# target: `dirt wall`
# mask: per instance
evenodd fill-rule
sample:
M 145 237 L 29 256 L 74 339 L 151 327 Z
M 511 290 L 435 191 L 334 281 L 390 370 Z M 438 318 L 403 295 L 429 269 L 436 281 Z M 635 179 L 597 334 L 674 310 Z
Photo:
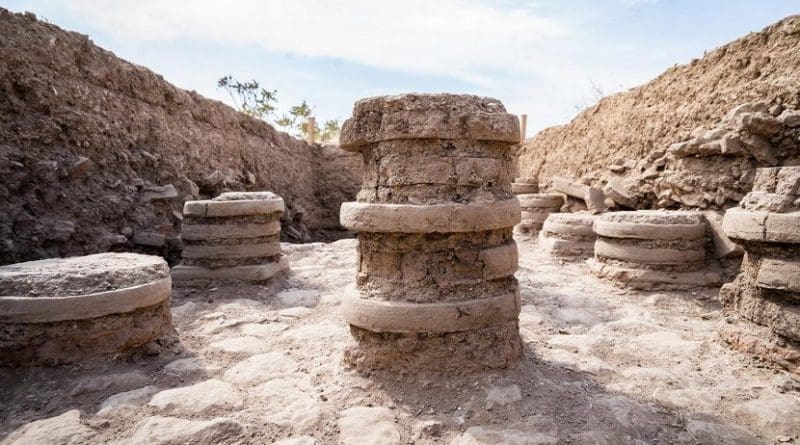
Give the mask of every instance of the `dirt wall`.
M 360 159 L 336 148 L 312 146 L 275 130 L 267 123 L 246 116 L 221 103 L 175 87 L 150 70 L 127 62 L 93 44 L 88 37 L 37 20 L 32 14 L 14 14 L 0 8 L 0 176 L 0 263 L 109 250 L 144 250 L 174 258 L 180 250 L 179 233 L 183 200 L 210 197 L 227 190 L 270 190 L 284 197 L 287 206 L 283 239 L 303 241 L 315 230 L 337 226 L 338 202 L 354 199 L 360 180 Z
M 582 177 L 584 182 L 601 188 L 612 178 L 638 174 L 664 155 L 672 144 L 689 140 L 718 125 L 731 110 L 740 105 L 755 102 L 764 102 L 775 116 L 785 109 L 800 109 L 800 16 L 791 16 L 756 33 L 751 34 L 712 51 L 686 65 L 675 66 L 645 85 L 607 97 L 579 114 L 569 124 L 546 129 L 525 142 L 518 151 L 520 176 L 537 177 L 546 184 L 553 176 Z M 800 162 L 796 155 L 781 161 L 788 163 Z M 761 162 L 753 162 L 753 166 L 763 166 Z

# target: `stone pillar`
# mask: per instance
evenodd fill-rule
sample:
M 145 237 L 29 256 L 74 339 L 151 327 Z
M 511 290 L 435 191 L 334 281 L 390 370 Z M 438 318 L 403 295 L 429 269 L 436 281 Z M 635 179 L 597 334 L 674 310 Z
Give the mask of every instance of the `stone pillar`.
M 726 212 L 723 222 L 724 233 L 744 246 L 745 252 L 740 273 L 733 282 L 723 286 L 720 296 L 726 318 L 719 329 L 722 338 L 737 348 L 784 367 L 796 373 L 800 373 L 800 167 L 757 168 L 752 191 L 744 198 L 739 207 L 730 209 Z
M 532 237 L 536 237 L 541 229 L 545 221 L 550 214 L 559 212 L 564 203 L 564 199 L 563 195 L 556 193 L 517 193 L 516 195 L 521 207 L 521 222 L 514 229 L 515 233 Z M 518 188 L 518 190 L 527 190 L 524 188 Z
M 593 229 L 593 224 L 597 216 L 589 213 L 553 213 L 548 216 L 543 225 L 539 237 L 538 246 L 554 258 L 573 259 L 584 259 L 593 256 L 596 236 Z
M 289 268 L 281 255 L 280 240 L 280 218 L 284 210 L 283 199 L 271 192 L 225 192 L 212 200 L 186 201 L 183 208 L 184 217 L 181 235 L 183 242 L 182 263 L 172 269 L 173 280 L 231 279 L 252 282 L 262 282 Z
M 341 225 L 358 232 L 358 272 L 355 291 L 344 297 L 344 314 L 357 343 L 346 351 L 346 360 L 353 366 L 371 368 L 405 366 L 409 369 L 429 370 L 454 367 L 462 369 L 506 366 L 520 355 L 521 347 L 518 329 L 520 298 L 514 273 L 517 267 L 517 250 L 511 229 L 519 220 L 519 205 L 510 192 L 510 147 L 519 140 L 518 121 L 495 99 L 464 95 L 409 94 L 362 99 L 355 104 L 353 116 L 344 123 L 340 139 L 342 148 L 363 154 L 365 167 L 364 180 L 356 201 L 341 205 Z
M 594 258 L 589 261 L 590 268 L 595 275 L 625 286 L 640 289 L 665 288 L 685 288 L 720 285 L 721 280 L 720 273 L 709 269 L 708 262 L 714 262 L 713 258 L 707 258 L 706 252 L 711 246 L 704 217 L 699 212 L 677 211 L 657 211 L 644 210 L 605 213 L 594 222 L 594 230 L 597 236 L 594 249 Z
M 168 346 L 176 340 L 171 323 L 170 303 L 171 283 L 168 264 L 161 257 L 128 253 L 105 253 L 85 256 L 50 259 L 14 264 L 0 267 L 0 366 L 50 365 L 77 362 L 99 355 L 125 355 L 153 341 Z

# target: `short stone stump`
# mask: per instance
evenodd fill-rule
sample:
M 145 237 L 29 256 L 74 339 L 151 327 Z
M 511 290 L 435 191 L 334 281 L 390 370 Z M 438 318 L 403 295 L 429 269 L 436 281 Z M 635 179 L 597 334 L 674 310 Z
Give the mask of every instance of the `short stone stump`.
M 280 218 L 284 211 L 283 199 L 271 192 L 225 192 L 212 200 L 186 201 L 183 211 L 184 217 L 181 233 L 183 243 L 182 262 L 171 271 L 173 279 L 181 281 L 208 280 L 232 280 L 263 283 L 289 268 L 281 254 L 280 239 L 281 226 Z
M 720 329 L 720 336 L 733 346 L 796 373 L 800 373 L 800 167 L 757 168 L 752 190 L 737 207 L 728 210 L 723 221 L 724 233 L 744 247 L 745 253 L 740 272 L 732 283 L 725 284 L 719 293 L 726 318 Z
M 564 195 L 556 193 L 535 193 L 531 194 L 518 194 L 517 198 L 520 204 L 521 212 L 521 222 L 514 227 L 514 233 L 527 236 L 536 237 L 541 229 L 547 217 L 551 214 L 559 212 L 564 203 Z
M 594 247 L 594 257 L 588 261 L 590 269 L 598 277 L 608 279 L 616 284 L 637 289 L 680 289 L 719 285 L 721 280 L 720 272 L 709 269 L 706 254 L 710 239 L 707 234 L 707 224 L 702 214 L 696 212 L 674 211 L 652 211 L 644 210 L 606 213 L 597 218 L 593 227 L 597 237 Z
M 105 253 L 94 255 L 34 261 L 9 265 L 0 267 L 0 365 L 23 366 L 48 365 L 77 362 L 96 356 L 127 353 L 151 342 L 170 343 L 174 340 L 170 311 L 171 280 L 167 263 L 160 257 L 129 253 Z
M 515 274 L 518 256 L 511 229 L 519 220 L 519 204 L 510 192 L 510 146 L 519 140 L 518 120 L 506 112 L 498 100 L 474 96 L 411 94 L 364 99 L 355 104 L 353 117 L 344 123 L 340 141 L 343 149 L 361 152 L 365 161 L 364 181 L 356 202 L 343 203 L 339 219 L 344 227 L 358 232 L 358 271 L 355 288 L 345 294 L 342 308 L 355 342 L 345 350 L 345 363 L 362 370 L 392 369 L 401 372 L 449 372 L 504 367 L 516 360 L 522 351 L 517 322 L 521 303 Z
M 539 234 L 538 247 L 552 257 L 562 259 L 573 259 L 577 260 L 592 257 L 594 253 L 594 245 L 596 238 L 593 228 L 597 215 L 586 213 L 553 213 L 547 217 Z

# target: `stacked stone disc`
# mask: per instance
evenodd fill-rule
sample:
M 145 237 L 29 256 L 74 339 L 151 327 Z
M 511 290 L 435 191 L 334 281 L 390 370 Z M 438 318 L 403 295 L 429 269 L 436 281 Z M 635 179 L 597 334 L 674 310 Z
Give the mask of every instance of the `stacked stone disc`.
M 271 192 L 225 192 L 212 200 L 190 201 L 185 202 L 183 212 L 184 218 L 181 234 L 183 244 L 182 263 L 173 268 L 172 275 L 175 280 L 197 280 L 218 279 L 263 282 L 288 268 L 281 254 L 280 241 L 280 218 L 284 210 L 283 199 Z
M 706 262 L 706 250 L 708 246 L 707 227 L 704 217 L 699 212 L 669 211 L 644 211 L 609 212 L 598 217 L 593 225 L 597 238 L 594 248 L 594 258 L 589 261 L 590 269 L 598 276 L 629 287 L 642 289 L 657 288 L 684 288 L 719 285 L 720 273 L 710 270 Z
M 353 365 L 374 368 L 402 365 L 421 370 L 457 367 L 461 369 L 505 366 L 520 355 L 521 345 L 518 330 L 520 298 L 514 273 L 517 267 L 517 250 L 511 230 L 519 220 L 519 204 L 510 192 L 510 147 L 519 141 L 518 121 L 495 99 L 465 95 L 438 95 L 411 94 L 364 99 L 356 103 L 352 117 L 344 123 L 340 140 L 342 148 L 362 153 L 365 166 L 364 180 L 357 201 L 341 205 L 341 225 L 358 233 L 359 260 L 356 290 L 345 297 L 344 312 L 357 343 L 346 351 L 346 360 Z
M 516 195 L 521 194 L 534 194 L 539 192 L 538 182 L 538 178 L 530 178 L 518 177 L 520 178 L 515 178 L 511 185 L 512 193 Z
M 522 193 L 516 195 L 520 204 L 521 210 L 521 221 L 514 229 L 515 233 L 536 237 L 543 226 L 544 222 L 550 214 L 559 212 L 564 203 L 564 196 L 557 193 Z
M 86 256 L 43 260 L 14 264 L 0 267 L 0 366 L 49 365 L 82 361 L 94 356 L 110 354 L 123 354 L 155 341 L 165 344 L 173 342 L 174 332 L 171 323 L 170 306 L 171 280 L 167 263 L 161 257 L 127 253 L 106 253 Z
M 573 259 L 584 259 L 593 256 L 596 236 L 593 229 L 593 225 L 597 215 L 586 213 L 553 213 L 548 216 L 543 225 L 540 233 L 538 245 L 544 251 L 554 258 Z
M 740 272 L 734 282 L 723 286 L 720 296 L 728 320 L 719 329 L 723 338 L 736 347 L 800 374 L 800 167 L 782 167 L 757 169 L 752 190 L 737 207 L 728 210 L 723 221 L 723 229 L 728 236 L 743 245 L 745 253 Z

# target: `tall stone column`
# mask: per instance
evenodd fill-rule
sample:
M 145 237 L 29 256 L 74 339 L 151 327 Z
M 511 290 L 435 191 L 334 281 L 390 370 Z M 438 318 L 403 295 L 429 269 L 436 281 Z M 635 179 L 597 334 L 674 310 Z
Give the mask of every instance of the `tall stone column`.
M 346 351 L 346 361 L 358 367 L 375 368 L 401 366 L 422 370 L 454 367 L 468 369 L 506 366 L 520 355 L 521 345 L 518 330 L 520 298 L 514 273 L 517 267 L 517 250 L 511 228 L 520 220 L 520 208 L 510 189 L 510 147 L 519 140 L 518 120 L 496 99 L 466 95 L 435 94 L 410 94 L 363 99 L 355 104 L 353 116 L 344 123 L 340 139 L 342 148 L 363 154 L 365 169 L 363 183 L 356 202 L 343 203 L 340 216 L 343 226 L 358 232 L 358 269 L 356 291 L 345 296 L 344 313 L 357 343 Z

